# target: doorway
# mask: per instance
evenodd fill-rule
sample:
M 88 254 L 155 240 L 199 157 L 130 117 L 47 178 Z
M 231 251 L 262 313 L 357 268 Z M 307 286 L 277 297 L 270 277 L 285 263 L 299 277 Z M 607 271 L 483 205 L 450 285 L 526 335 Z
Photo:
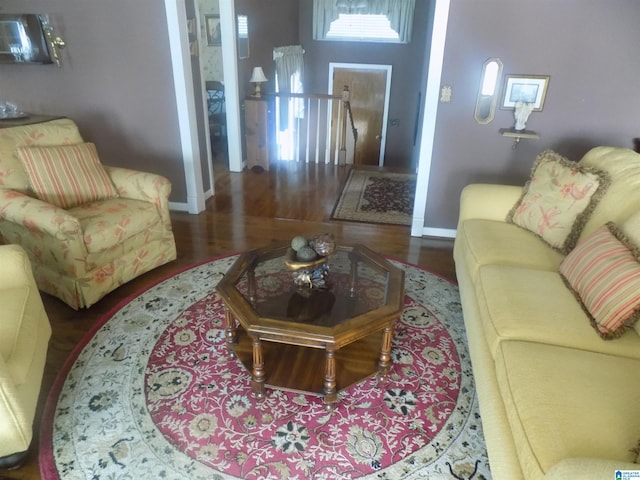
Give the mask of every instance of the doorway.
M 354 162 L 355 165 L 361 165 L 384 166 L 385 145 L 392 67 L 389 65 L 330 63 L 329 74 L 329 93 L 339 96 L 346 85 L 349 89 L 351 106 L 355 127 L 358 133 Z M 332 112 L 331 121 L 337 121 L 334 117 L 338 112 Z M 334 146 L 330 144 L 329 148 L 333 150 Z

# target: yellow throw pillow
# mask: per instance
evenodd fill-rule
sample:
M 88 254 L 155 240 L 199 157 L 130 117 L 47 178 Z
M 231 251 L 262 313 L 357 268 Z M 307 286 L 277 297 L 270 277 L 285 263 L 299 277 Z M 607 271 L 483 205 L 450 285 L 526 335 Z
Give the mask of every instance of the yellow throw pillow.
M 534 233 L 559 252 L 566 254 L 574 247 L 585 224 L 609 184 L 609 177 L 605 172 L 579 165 L 548 149 L 540 154 L 535 161 L 530 179 L 525 186 L 522 196 L 507 216 L 507 221 L 520 226 Z
M 21 147 L 17 149 L 17 154 L 25 169 L 32 189 L 37 198 L 49 203 L 65 209 L 103 199 L 118 197 L 118 193 L 109 176 L 99 160 L 96 148 L 93 143 L 78 143 L 80 144 L 42 147 Z
M 559 272 L 567 285 L 574 293 L 591 319 L 592 324 L 603 338 L 610 339 L 622 335 L 627 328 L 637 321 L 640 315 L 640 266 L 637 248 L 629 242 L 613 223 L 609 223 L 593 232 L 580 242 L 570 254 L 564 259 L 559 268 Z

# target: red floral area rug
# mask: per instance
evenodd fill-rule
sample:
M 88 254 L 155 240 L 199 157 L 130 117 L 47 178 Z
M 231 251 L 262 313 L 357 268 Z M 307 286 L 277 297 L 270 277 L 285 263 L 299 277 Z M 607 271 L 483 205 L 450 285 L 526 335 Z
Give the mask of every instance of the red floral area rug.
M 41 474 L 43 479 L 109 479 L 113 478 L 166 479 L 382 479 L 490 479 L 457 289 L 449 282 L 412 265 L 393 262 L 405 271 L 405 309 L 394 330 L 391 369 L 387 380 L 366 379 L 341 392 L 335 411 L 326 411 L 320 396 L 267 388 L 266 398 L 260 402 L 253 397 L 250 374 L 226 348 L 223 305 L 214 288 L 236 258 L 232 255 L 193 267 L 154 286 L 109 315 L 79 348 L 50 395 L 43 420 L 40 453 Z M 283 276 L 274 276 L 274 281 L 290 281 Z
M 416 174 L 385 172 L 376 170 L 352 169 L 332 214 L 332 219 L 360 222 L 405 225 L 411 225 L 416 183 Z

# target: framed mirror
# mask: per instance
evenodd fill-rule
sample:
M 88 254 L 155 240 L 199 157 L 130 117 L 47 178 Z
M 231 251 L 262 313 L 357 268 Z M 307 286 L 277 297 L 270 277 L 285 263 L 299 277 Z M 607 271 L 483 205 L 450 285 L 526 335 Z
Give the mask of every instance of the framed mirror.
M 41 20 L 38 15 L 32 14 L 0 14 L 0 63 L 28 63 L 35 64 L 52 63 L 46 39 Z
M 495 57 L 487 59 L 483 65 L 480 79 L 480 83 L 474 115 L 476 121 L 480 124 L 489 124 L 494 118 L 498 94 L 499 81 L 502 73 L 503 65 L 500 59 Z
M 249 34 L 248 19 L 247 15 L 237 15 L 237 25 L 238 39 L 237 43 L 238 55 L 239 59 L 245 59 L 249 58 Z

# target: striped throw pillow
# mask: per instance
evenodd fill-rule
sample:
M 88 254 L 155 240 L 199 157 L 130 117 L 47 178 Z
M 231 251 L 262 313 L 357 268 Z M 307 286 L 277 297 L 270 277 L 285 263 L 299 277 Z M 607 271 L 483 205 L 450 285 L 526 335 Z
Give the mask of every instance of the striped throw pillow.
M 30 185 L 35 195 L 41 200 L 65 209 L 103 199 L 118 197 L 118 193 L 109 176 L 99 160 L 94 143 L 81 143 L 80 144 L 40 147 L 20 147 L 16 152 L 27 173 Z
M 596 230 L 580 242 L 562 262 L 559 269 L 560 273 L 568 286 L 580 300 L 584 309 L 590 317 L 593 325 L 602 338 L 609 339 L 618 337 L 640 317 L 640 268 L 635 247 L 628 243 L 624 236 L 612 222 Z

